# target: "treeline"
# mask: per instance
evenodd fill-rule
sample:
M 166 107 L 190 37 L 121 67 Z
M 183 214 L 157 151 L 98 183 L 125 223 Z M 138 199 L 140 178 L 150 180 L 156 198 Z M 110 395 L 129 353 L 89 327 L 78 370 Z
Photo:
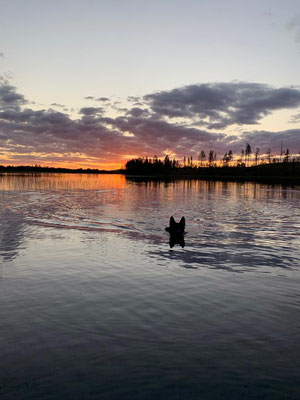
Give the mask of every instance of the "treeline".
M 136 158 L 131 160 L 126 163 L 126 172 L 147 172 L 151 173 L 168 172 L 178 170 L 178 169 L 191 170 L 215 167 L 250 167 L 267 164 L 290 163 L 300 163 L 300 153 L 296 156 L 292 156 L 288 148 L 284 152 L 282 148 L 279 156 L 273 156 L 270 148 L 264 154 L 260 155 L 260 149 L 257 147 L 253 153 L 251 146 L 247 143 L 246 148 L 241 150 L 240 155 L 234 155 L 232 150 L 227 151 L 218 161 L 216 152 L 211 149 L 207 155 L 203 149 L 199 154 L 197 160 L 194 160 L 192 156 L 188 157 L 185 156 L 181 162 L 175 158 L 171 159 L 167 154 L 163 160 L 162 160 L 155 156 L 153 158 L 143 157 Z
M 231 163 L 236 166 L 250 166 L 268 163 L 269 164 L 274 163 L 278 163 L 285 162 L 283 163 L 294 162 L 300 162 L 300 151 L 298 156 L 292 156 L 290 153 L 289 148 L 283 149 L 281 144 L 281 150 L 279 156 L 272 155 L 272 151 L 269 147 L 265 152 L 261 154 L 261 150 L 257 147 L 253 152 L 251 146 L 248 142 L 245 148 L 246 149 L 242 149 L 240 154 L 234 157 L 232 150 L 225 153 L 221 160 L 222 164 L 226 166 L 230 165 Z M 199 159 L 202 161 L 203 157 L 200 152 Z M 205 159 L 205 152 L 204 157 Z
M 113 173 L 119 173 L 123 172 L 122 170 L 110 171 L 95 169 L 89 169 L 91 168 L 84 169 L 80 168 L 76 169 L 63 168 L 59 167 L 46 167 L 37 165 L 31 166 L 30 165 L 24 166 L 8 166 L 0 165 L 0 173 L 9 172 L 32 173 L 80 173 L 99 174 L 108 173 L 106 174 Z
M 250 166 L 240 165 L 234 165 L 229 167 L 223 165 L 210 167 L 210 168 L 198 166 L 182 166 L 176 167 L 176 161 L 169 164 L 159 160 L 156 163 L 148 159 L 146 163 L 144 158 L 131 160 L 127 163 L 125 172 L 127 176 L 139 176 L 157 178 L 188 178 L 214 180 L 253 181 L 275 183 L 284 183 L 300 185 L 300 162 L 292 161 L 294 162 L 268 163 Z
M 171 160 L 167 154 L 163 161 L 156 156 L 152 159 L 147 157 L 143 158 L 138 158 L 130 160 L 126 164 L 126 171 L 143 171 L 151 173 L 156 173 L 164 171 L 168 171 L 177 169 L 181 168 L 178 160 L 174 159 Z

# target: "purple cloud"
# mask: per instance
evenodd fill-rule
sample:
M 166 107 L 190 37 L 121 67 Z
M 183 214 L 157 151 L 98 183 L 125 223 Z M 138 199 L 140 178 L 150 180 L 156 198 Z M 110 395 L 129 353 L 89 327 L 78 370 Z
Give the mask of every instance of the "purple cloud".
M 72 162 L 82 159 L 82 154 L 87 160 L 96 160 L 100 163 L 121 160 L 124 155 L 154 155 L 163 156 L 165 151 L 172 151 L 179 158 L 190 155 L 196 158 L 201 150 L 208 152 L 211 148 L 217 152 L 219 157 L 231 149 L 238 154 L 248 141 L 253 148 L 260 147 L 262 152 L 269 148 L 278 153 L 282 142 L 285 148 L 289 147 L 291 152 L 298 153 L 300 149 L 300 129 L 296 129 L 274 132 L 262 130 L 251 131 L 244 129 L 234 135 L 225 132 L 224 127 L 234 122 L 247 125 L 249 121 L 257 123 L 262 116 L 274 110 L 295 107 L 300 103 L 300 90 L 286 88 L 274 89 L 262 84 L 220 84 L 194 85 L 144 96 L 149 108 L 139 107 L 124 108 L 121 116 L 113 118 L 105 115 L 103 107 L 82 107 L 78 118 L 72 118 L 68 113 L 47 109 L 34 110 L 28 107 L 29 103 L 8 81 L 1 79 L 0 84 L 0 146 L 3 152 L 11 155 L 11 160 L 34 160 L 38 163 L 39 153 L 43 163 L 62 160 Z M 181 123 L 171 118 L 177 116 L 182 116 L 189 120 Z M 199 117 L 197 128 L 193 123 Z M 214 124 L 213 129 L 207 126 Z M 202 123 L 203 129 L 198 128 Z
M 264 84 L 238 82 L 240 83 L 222 83 L 191 85 L 169 91 L 164 91 L 144 96 L 144 99 L 155 113 L 162 118 L 167 117 L 171 118 L 180 117 L 207 121 L 207 129 L 223 129 L 228 126 L 235 124 L 244 125 L 257 124 L 265 116 L 276 110 L 290 108 L 295 108 L 300 106 L 300 92 L 299 88 L 281 88 L 277 89 Z

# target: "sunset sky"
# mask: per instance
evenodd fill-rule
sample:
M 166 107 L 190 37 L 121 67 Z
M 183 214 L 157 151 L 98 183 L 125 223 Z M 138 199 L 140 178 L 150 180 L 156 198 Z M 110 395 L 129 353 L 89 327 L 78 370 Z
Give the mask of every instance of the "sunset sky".
M 52 166 L 85 167 L 112 169 L 122 167 L 128 159 L 138 156 L 170 155 L 180 159 L 192 155 L 196 160 L 200 151 L 215 150 L 219 159 L 230 149 L 238 156 L 247 143 L 265 153 L 269 147 L 274 155 L 280 151 L 281 143 L 295 155 L 300 151 L 300 0 L 153 0 L 83 0 L 0 0 L 0 164 L 36 164 Z

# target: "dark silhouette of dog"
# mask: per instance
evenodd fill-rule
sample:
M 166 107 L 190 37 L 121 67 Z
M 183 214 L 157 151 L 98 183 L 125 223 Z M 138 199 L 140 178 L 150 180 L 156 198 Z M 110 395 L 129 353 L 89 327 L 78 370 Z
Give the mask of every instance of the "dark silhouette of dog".
M 185 226 L 185 217 L 182 217 L 179 223 L 176 223 L 173 216 L 170 217 L 169 227 L 166 227 L 165 230 L 171 234 L 184 234 Z
M 170 239 L 169 243 L 171 248 L 174 247 L 175 244 L 179 244 L 182 248 L 185 246 L 184 236 L 185 224 L 185 217 L 182 217 L 179 223 L 175 222 L 175 221 L 172 215 L 170 218 L 169 227 L 164 228 L 170 235 Z

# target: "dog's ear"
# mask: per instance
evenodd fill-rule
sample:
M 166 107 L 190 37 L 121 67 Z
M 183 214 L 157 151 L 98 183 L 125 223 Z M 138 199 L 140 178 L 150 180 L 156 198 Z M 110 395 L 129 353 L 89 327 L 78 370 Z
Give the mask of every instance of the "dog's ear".
M 184 231 L 185 227 L 185 217 L 182 217 L 179 223 L 180 226 Z
M 170 218 L 170 224 L 169 222 L 170 227 L 172 227 L 176 225 L 176 223 L 172 215 Z

